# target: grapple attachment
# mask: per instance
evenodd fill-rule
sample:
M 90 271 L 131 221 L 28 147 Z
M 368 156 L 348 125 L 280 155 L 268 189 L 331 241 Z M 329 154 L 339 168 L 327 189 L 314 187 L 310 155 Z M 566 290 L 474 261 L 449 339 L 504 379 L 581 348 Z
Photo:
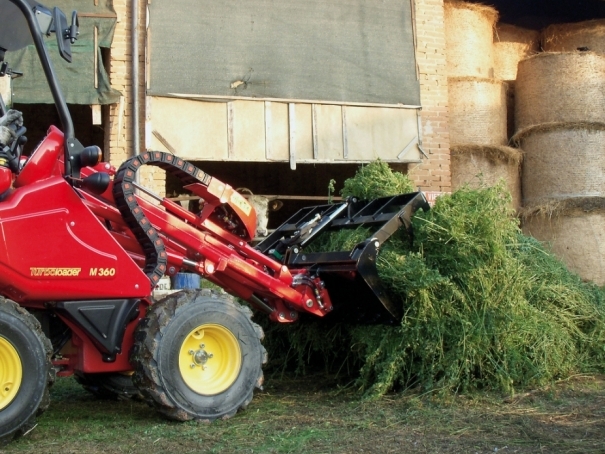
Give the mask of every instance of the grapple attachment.
M 353 322 L 374 323 L 393 323 L 401 318 L 401 310 L 391 302 L 379 279 L 376 267 L 377 254 L 382 244 L 401 227 L 406 228 L 411 242 L 413 234 L 411 219 L 417 209 L 429 210 L 429 206 L 423 194 L 418 192 L 375 199 L 371 201 L 358 201 L 352 197 L 341 203 L 307 207 L 296 213 L 256 247 L 261 252 L 279 260 L 291 270 L 306 269 L 311 276 L 318 275 L 325 284 L 339 318 Z M 355 245 L 352 250 L 342 251 L 310 252 L 314 249 L 311 244 L 319 235 L 344 229 L 356 229 L 366 227 L 372 232 L 365 240 Z

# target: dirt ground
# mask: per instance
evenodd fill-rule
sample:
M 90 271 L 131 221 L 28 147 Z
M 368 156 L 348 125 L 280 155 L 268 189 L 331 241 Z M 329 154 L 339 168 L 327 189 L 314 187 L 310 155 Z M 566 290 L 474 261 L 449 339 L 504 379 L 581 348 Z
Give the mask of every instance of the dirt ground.
M 483 394 L 439 398 L 411 393 L 365 402 L 350 388 L 339 388 L 322 377 L 268 379 L 265 390 L 257 394 L 249 407 L 230 420 L 204 424 L 194 422 L 178 423 L 165 420 L 141 401 L 100 401 L 80 388 L 72 379 L 61 379 L 52 390 L 53 403 L 32 432 L 4 448 L 0 453 L 34 452 L 39 453 L 200 453 L 403 453 L 605 453 L 605 376 L 583 375 L 536 390 L 511 397 Z

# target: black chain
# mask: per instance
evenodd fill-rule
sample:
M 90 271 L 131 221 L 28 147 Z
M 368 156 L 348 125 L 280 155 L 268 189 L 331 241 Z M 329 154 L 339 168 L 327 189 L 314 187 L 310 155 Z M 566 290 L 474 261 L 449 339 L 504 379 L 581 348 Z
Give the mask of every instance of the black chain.
M 148 151 L 126 161 L 120 166 L 114 179 L 113 193 L 118 209 L 144 251 L 145 257 L 145 266 L 143 270 L 150 280 L 151 289 L 155 287 L 160 279 L 166 273 L 167 255 L 163 241 L 136 200 L 134 183 L 136 174 L 143 165 L 151 165 L 161 168 L 182 181 L 184 185 L 198 183 L 208 186 L 212 177 L 190 163 L 168 153 L 153 151 Z

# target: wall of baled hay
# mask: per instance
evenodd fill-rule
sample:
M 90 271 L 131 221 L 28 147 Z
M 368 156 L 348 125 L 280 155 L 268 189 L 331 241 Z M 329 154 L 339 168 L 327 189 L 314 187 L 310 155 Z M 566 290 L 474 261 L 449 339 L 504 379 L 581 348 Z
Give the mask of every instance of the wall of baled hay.
M 553 122 L 605 122 L 605 55 L 589 52 L 573 52 L 569 53 L 543 53 L 520 61 L 515 89 L 515 118 L 517 131 L 533 126 Z
M 573 124 L 562 124 L 555 127 L 537 128 L 521 139 L 520 144 L 525 153 L 522 174 L 523 202 L 525 206 L 533 206 L 541 204 L 546 200 L 558 200 L 568 198 L 596 196 L 605 196 L 605 126 Z
M 495 26 L 493 37 L 494 55 L 494 77 L 501 80 L 514 81 L 517 77 L 517 73 L 518 63 L 522 60 L 536 54 L 540 51 L 540 33 L 535 30 L 531 30 L 509 24 L 500 23 Z
M 586 281 L 591 281 L 599 285 L 605 285 L 605 199 L 595 200 L 581 200 L 572 207 L 553 211 L 546 207 L 543 212 L 538 211 L 531 214 L 527 214 L 523 217 L 522 226 L 523 232 L 549 244 L 554 254 L 566 264 L 569 269 L 577 273 Z M 594 205 L 601 206 L 594 209 Z
M 498 146 L 506 144 L 508 140 L 507 129 L 506 84 L 500 80 L 468 77 L 449 77 L 448 81 L 450 122 L 450 141 L 451 145 L 469 144 Z
M 451 152 L 452 186 L 453 191 L 465 186 L 475 189 L 494 186 L 504 180 L 507 188 L 512 198 L 512 209 L 519 210 L 522 200 L 520 167 L 522 159 L 522 154 L 520 150 L 509 147 L 493 147 L 470 145 L 452 147 Z
M 553 24 L 542 31 L 542 45 L 545 52 L 570 52 L 575 51 L 579 48 L 586 48 L 590 51 L 605 54 L 605 19 L 599 19 L 575 23 L 563 24 Z
M 447 71 L 448 76 L 453 77 L 470 76 L 475 77 L 490 78 L 494 76 L 494 63 L 492 39 L 494 26 L 498 18 L 498 13 L 493 7 L 453 0 L 445 0 L 444 4 L 445 12 L 445 28 Z

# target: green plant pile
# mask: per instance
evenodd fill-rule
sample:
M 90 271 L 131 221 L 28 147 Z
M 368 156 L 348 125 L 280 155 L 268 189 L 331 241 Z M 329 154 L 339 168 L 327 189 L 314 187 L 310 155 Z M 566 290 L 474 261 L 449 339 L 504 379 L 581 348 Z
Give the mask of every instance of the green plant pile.
M 603 290 L 595 285 L 582 282 L 537 241 L 522 234 L 510 210 L 510 195 L 500 186 L 476 190 L 463 188 L 450 195 L 440 197 L 430 212 L 417 212 L 413 220 L 414 242 L 411 246 L 401 230 L 381 248 L 377 264 L 378 272 L 392 299 L 403 308 L 404 316 L 397 326 L 351 326 L 337 323 L 331 325 L 322 320 L 288 327 L 268 328 L 268 351 L 283 363 L 295 366 L 300 373 L 308 370 L 314 361 L 321 360 L 327 370 L 346 372 L 356 376 L 357 384 L 369 396 L 379 396 L 391 391 L 415 387 L 425 390 L 456 392 L 480 389 L 491 389 L 510 393 L 519 388 L 544 384 L 576 373 L 602 371 L 605 366 L 605 307 Z M 372 163 L 344 185 L 354 195 L 362 197 L 361 189 L 376 180 L 365 180 L 378 166 L 383 173 L 386 163 Z M 347 231 L 354 243 L 367 232 Z M 339 238 L 331 244 L 336 247 L 346 243 L 346 238 Z M 401 180 L 407 177 L 400 175 L 384 182 Z
M 407 175 L 397 172 L 393 172 L 390 168 L 387 163 L 377 160 L 365 166 L 360 167 L 356 173 L 355 177 L 345 180 L 341 194 L 344 197 L 354 196 L 362 200 L 367 200 L 394 195 L 415 192 L 416 190 L 414 185 Z

